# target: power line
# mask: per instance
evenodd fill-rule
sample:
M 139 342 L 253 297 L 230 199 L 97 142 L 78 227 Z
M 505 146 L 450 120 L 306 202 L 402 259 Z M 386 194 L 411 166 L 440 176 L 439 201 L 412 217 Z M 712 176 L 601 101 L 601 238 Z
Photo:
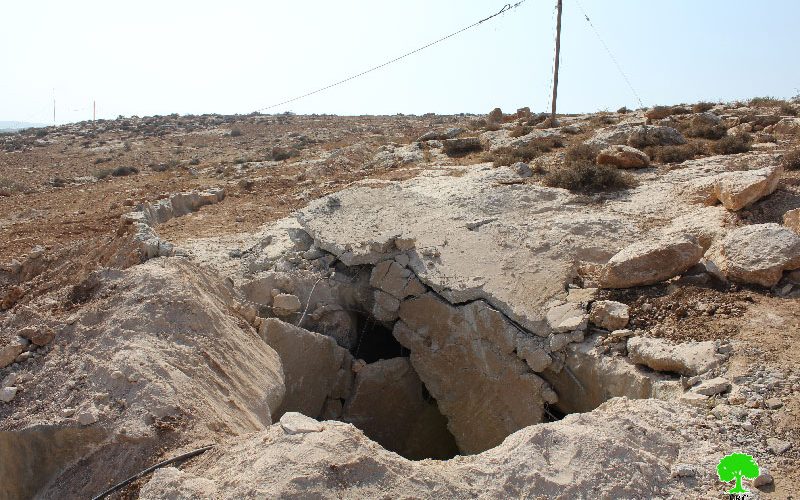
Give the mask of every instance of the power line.
M 592 22 L 579 0 L 575 0 L 576 4 L 577 4 L 594 33 L 603 46 L 619 72 L 632 92 L 639 103 L 641 108 L 645 107 L 639 95 L 634 88 L 626 74 L 623 70 L 620 64 Z
M 256 110 L 258 112 L 263 111 L 285 105 L 338 86 L 385 67 L 440 43 L 448 39 L 458 35 L 511 10 L 515 9 L 528 0 L 521 0 L 513 4 L 507 4 L 498 12 L 457 31 L 441 38 L 426 45 L 367 70 L 313 91 L 291 99 Z

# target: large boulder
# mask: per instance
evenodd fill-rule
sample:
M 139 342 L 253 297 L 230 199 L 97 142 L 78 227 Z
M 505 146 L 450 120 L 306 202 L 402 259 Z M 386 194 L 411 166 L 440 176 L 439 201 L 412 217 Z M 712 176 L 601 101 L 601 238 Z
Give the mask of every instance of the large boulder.
M 448 418 L 448 427 L 462 452 L 477 453 L 496 446 L 509 434 L 526 426 L 541 422 L 545 403 L 556 403 L 557 396 L 543 379 L 534 373 L 515 353 L 518 331 L 502 314 L 480 300 L 463 306 L 451 306 L 430 293 L 420 297 L 403 301 L 399 312 L 400 320 L 395 326 L 393 334 L 402 345 L 411 351 L 411 363 L 431 394 L 437 400 L 440 411 Z
M 645 153 L 633 147 L 622 145 L 616 145 L 603 149 L 596 158 L 596 163 L 602 165 L 612 165 L 621 168 L 640 168 L 648 166 L 650 162 L 649 156 Z
M 352 357 L 348 351 L 338 346 L 333 338 L 303 329 L 274 318 L 269 318 L 262 321 L 258 331 L 268 345 L 279 354 L 285 377 L 286 394 L 280 407 L 273 412 L 273 418 L 288 412 L 298 412 L 316 419 L 321 414 L 324 405 L 341 375 L 349 376 Z
M 773 166 L 755 170 L 739 171 L 722 174 L 717 178 L 713 188 L 714 195 L 727 210 L 737 211 L 767 196 L 775 191 L 783 171 L 783 166 Z
M 787 228 L 775 223 L 769 223 L 741 227 L 733 230 L 709 250 L 709 258 L 730 281 L 761 285 L 767 287 L 775 286 L 780 280 L 784 271 L 800 268 L 800 235 Z
M 773 126 L 772 131 L 774 133 L 790 135 L 800 135 L 800 118 L 783 118 L 777 123 Z
M 351 397 L 345 404 L 342 419 L 355 425 L 369 437 L 387 449 L 413 459 L 433 458 L 446 459 L 456 454 L 458 450 L 452 437 L 447 430 L 447 422 L 438 409 L 435 402 L 425 399 L 423 384 L 412 368 L 409 358 L 399 357 L 368 364 L 357 373 Z
M 604 288 L 624 288 L 654 284 L 681 274 L 699 262 L 705 251 L 694 236 L 678 233 L 667 233 L 637 242 L 625 248 L 613 256 L 603 268 L 599 280 L 600 286 Z
M 642 147 L 650 145 L 662 146 L 669 145 L 681 145 L 686 143 L 686 140 L 679 131 L 671 127 L 663 126 L 647 126 L 639 124 L 626 123 L 598 130 L 587 142 L 589 144 L 605 147 L 613 145 L 627 145 L 637 147 Z
M 639 337 L 632 337 L 627 341 L 628 355 L 631 361 L 637 364 L 643 365 L 655 371 L 678 373 L 685 376 L 694 376 L 705 372 L 717 366 L 724 360 L 724 356 L 717 353 L 716 343 L 710 341 L 702 342 L 695 342 L 673 345 L 662 339 Z
M 783 222 L 785 226 L 800 234 L 800 208 L 789 211 L 783 215 Z

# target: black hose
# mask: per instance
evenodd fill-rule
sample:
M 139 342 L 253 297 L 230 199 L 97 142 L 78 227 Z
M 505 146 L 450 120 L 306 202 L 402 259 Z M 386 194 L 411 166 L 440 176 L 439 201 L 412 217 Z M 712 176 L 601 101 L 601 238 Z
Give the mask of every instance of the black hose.
M 213 444 L 208 446 L 204 447 L 161 462 L 146 469 L 115 485 L 109 489 L 92 498 L 92 500 L 99 500 L 104 498 L 142 477 L 160 468 L 182 460 L 188 459 L 201 454 L 213 448 Z

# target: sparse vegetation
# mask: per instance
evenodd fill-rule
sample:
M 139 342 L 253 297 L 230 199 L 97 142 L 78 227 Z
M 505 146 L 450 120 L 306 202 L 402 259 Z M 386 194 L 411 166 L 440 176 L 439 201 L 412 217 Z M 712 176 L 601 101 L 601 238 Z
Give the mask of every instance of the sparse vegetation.
M 138 174 L 139 170 L 135 167 L 127 166 L 121 166 L 112 170 L 111 175 L 115 177 L 119 177 L 133 175 Z
M 692 106 L 692 112 L 697 113 L 701 113 L 709 111 L 714 108 L 715 104 L 708 102 L 698 102 Z
M 243 132 L 238 128 L 232 128 L 229 134 L 232 137 L 238 137 L 243 135 Z
M 630 174 L 624 173 L 615 167 L 604 165 L 597 165 L 584 161 L 568 162 L 561 168 L 549 171 L 544 178 L 544 185 L 551 187 L 563 188 L 573 192 L 588 193 L 611 191 L 633 187 L 636 183 Z
M 523 125 L 520 125 L 511 130 L 510 135 L 513 138 L 518 138 L 526 135 L 532 131 L 531 127 Z
M 681 145 L 659 146 L 649 146 L 644 150 L 654 162 L 666 164 L 671 163 L 682 163 L 685 161 L 693 159 L 699 156 L 703 153 L 702 149 L 697 145 L 692 143 Z
M 779 113 L 783 116 L 798 116 L 798 111 L 796 107 L 788 103 L 785 102 L 780 105 L 779 109 Z
M 93 176 L 99 180 L 102 180 L 110 176 L 112 172 L 112 169 L 102 169 L 94 172 Z
M 585 162 L 594 163 L 599 152 L 600 147 L 584 143 L 578 143 L 580 144 L 573 145 L 568 148 L 565 155 L 565 162 L 572 164 L 573 163 Z
M 749 134 L 735 134 L 724 137 L 712 145 L 712 150 L 718 154 L 733 154 L 744 153 L 750 151 L 753 141 L 753 137 Z
M 752 107 L 773 107 L 778 106 L 785 103 L 785 101 L 769 96 L 760 97 L 754 98 L 749 101 L 748 105 Z
M 535 139 L 526 145 L 518 148 L 510 147 L 502 147 L 484 156 L 485 161 L 492 161 L 495 167 L 512 165 L 518 162 L 529 162 L 545 153 L 552 151 L 555 148 L 563 147 L 563 141 L 555 137 L 545 137 Z
M 10 196 L 17 193 L 25 192 L 26 188 L 22 185 L 10 179 L 4 178 L 0 178 L 0 196 Z
M 800 148 L 798 148 L 785 154 L 783 157 L 783 164 L 785 169 L 795 171 L 800 170 Z

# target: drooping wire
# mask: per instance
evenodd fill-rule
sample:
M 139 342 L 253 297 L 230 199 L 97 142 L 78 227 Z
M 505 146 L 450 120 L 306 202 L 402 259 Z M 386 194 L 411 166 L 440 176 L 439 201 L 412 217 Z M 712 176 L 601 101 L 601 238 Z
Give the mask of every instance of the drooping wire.
M 580 0 L 575 0 L 584 17 L 598 39 L 603 46 L 619 72 L 634 95 L 641 108 L 645 107 L 639 95 L 631 83 L 627 75 L 622 68 L 620 64 L 604 40 L 586 12 L 581 3 Z
M 412 51 L 395 58 L 379 65 L 326 86 L 282 102 L 261 108 L 255 111 L 259 112 L 285 105 L 333 88 L 363 76 L 392 64 L 424 50 L 447 40 L 484 23 L 511 10 L 515 9 L 528 0 L 521 0 L 513 4 L 507 4 L 498 12 L 457 31 Z

